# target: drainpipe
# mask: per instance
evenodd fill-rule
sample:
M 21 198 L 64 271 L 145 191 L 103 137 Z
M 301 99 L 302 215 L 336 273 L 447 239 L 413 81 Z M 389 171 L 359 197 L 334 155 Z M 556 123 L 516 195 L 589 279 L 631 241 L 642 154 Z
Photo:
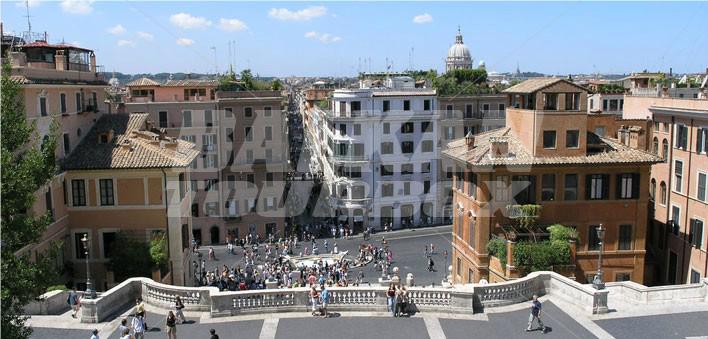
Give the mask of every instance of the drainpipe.
M 163 175 L 163 193 L 165 205 L 166 219 L 166 234 L 168 255 L 168 259 L 170 271 L 170 278 L 171 284 L 174 284 L 174 277 L 173 264 L 171 254 L 170 244 L 169 229 L 168 201 L 167 198 L 167 179 L 165 169 L 161 168 Z

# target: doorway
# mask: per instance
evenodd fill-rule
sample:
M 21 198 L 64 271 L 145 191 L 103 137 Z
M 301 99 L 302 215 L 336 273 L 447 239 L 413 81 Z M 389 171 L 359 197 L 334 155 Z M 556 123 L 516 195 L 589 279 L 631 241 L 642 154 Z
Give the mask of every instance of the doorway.
M 211 227 L 210 232 L 211 244 L 218 244 L 220 240 L 220 231 L 218 226 L 215 225 Z
M 669 259 L 668 274 L 668 278 L 667 280 L 670 285 L 672 285 L 676 284 L 677 262 L 677 254 L 671 251 L 669 251 Z

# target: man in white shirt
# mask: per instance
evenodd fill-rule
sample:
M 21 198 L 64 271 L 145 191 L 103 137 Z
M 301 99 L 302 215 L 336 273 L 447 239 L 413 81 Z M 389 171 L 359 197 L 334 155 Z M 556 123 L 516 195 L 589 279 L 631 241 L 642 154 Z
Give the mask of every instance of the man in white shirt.
M 132 319 L 131 326 L 132 331 L 133 329 L 133 334 L 135 339 L 144 339 L 145 330 L 145 326 L 143 316 L 139 315 L 137 315 Z

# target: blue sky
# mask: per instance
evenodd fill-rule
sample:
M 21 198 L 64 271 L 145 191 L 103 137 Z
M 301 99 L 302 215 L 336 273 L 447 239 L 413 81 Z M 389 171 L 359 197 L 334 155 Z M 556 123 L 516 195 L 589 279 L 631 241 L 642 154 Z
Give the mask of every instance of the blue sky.
M 708 17 L 708 2 L 668 3 L 548 2 L 544 3 L 428 2 L 198 2 L 176 1 L 145 2 L 65 1 L 31 1 L 30 9 L 33 31 L 48 31 L 50 42 L 65 41 L 96 50 L 98 62 L 107 69 L 129 73 L 146 72 L 213 72 L 215 68 L 214 53 L 220 71 L 226 70 L 229 60 L 229 41 L 236 41 L 236 55 L 232 58 L 238 70 L 248 66 L 256 73 L 267 76 L 285 76 L 354 75 L 359 70 L 369 70 L 366 61 L 370 58 L 372 71 L 385 69 L 386 58 L 393 61 L 393 69 L 401 70 L 409 68 L 412 47 L 414 68 L 443 70 L 447 49 L 453 44 L 458 24 L 476 63 L 484 59 L 490 71 L 514 71 L 518 62 L 522 71 L 536 71 L 550 74 L 587 73 L 626 73 L 645 69 L 681 72 L 701 72 L 708 66 L 708 35 L 704 29 Z M 23 31 L 27 28 L 24 3 L 1 1 L 2 19 L 6 31 Z

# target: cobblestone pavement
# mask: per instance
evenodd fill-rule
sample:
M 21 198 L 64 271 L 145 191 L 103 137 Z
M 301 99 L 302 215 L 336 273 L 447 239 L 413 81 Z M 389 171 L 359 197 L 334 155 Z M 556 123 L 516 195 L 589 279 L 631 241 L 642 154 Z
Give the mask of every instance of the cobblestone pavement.
M 372 243 L 377 246 L 381 246 L 381 238 L 385 237 L 393 253 L 394 262 L 391 268 L 396 266 L 400 268 L 402 278 L 409 272 L 413 273 L 417 285 L 440 285 L 446 274 L 447 266 L 451 264 L 450 226 L 433 227 L 413 229 L 374 234 L 369 241 L 364 241 L 360 235 L 349 240 L 327 238 L 331 252 L 334 242 L 337 243 L 339 251 L 348 251 L 352 255 L 357 255 L 360 243 Z M 232 267 L 238 263 L 242 264 L 242 250 L 238 248 L 235 255 L 227 253 L 225 246 L 214 246 L 217 261 L 207 261 L 206 265 L 207 269 L 212 270 L 216 267 L 220 268 L 225 264 Z M 364 271 L 364 282 L 378 283 L 378 279 L 381 275 L 380 271 L 376 271 L 374 265 L 370 264 L 362 268 L 353 268 L 350 272 L 350 282 L 356 278 L 360 270 Z M 427 260 L 424 255 L 424 247 L 433 243 L 437 251 L 433 256 L 436 272 L 427 272 Z M 201 246 L 202 258 L 207 258 L 208 246 Z M 304 246 L 310 247 L 312 245 L 308 242 L 303 244 L 298 244 L 298 252 L 303 250 Z M 321 251 L 324 251 L 323 239 L 317 239 L 318 245 Z M 448 254 L 446 259 L 443 253 L 447 250 Z

